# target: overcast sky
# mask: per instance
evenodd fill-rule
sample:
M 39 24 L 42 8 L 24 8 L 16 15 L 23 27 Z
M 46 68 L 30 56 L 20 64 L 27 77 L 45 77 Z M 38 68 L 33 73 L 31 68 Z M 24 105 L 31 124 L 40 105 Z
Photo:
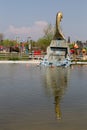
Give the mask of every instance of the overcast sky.
M 62 11 L 63 15 L 63 18 L 61 23 L 61 27 L 64 34 L 67 40 L 68 35 L 69 36 L 70 36 L 72 41 L 80 40 L 82 41 L 86 41 L 87 39 L 87 0 L 0 0 L 0 33 L 3 33 L 5 37 L 5 38 L 9 38 L 14 39 L 19 36 L 21 40 L 27 39 L 27 37 L 31 37 L 33 39 L 31 40 L 36 40 L 41 37 L 43 36 L 43 30 L 47 25 L 48 24 L 52 24 L 54 27 L 56 20 L 56 16 L 57 12 Z

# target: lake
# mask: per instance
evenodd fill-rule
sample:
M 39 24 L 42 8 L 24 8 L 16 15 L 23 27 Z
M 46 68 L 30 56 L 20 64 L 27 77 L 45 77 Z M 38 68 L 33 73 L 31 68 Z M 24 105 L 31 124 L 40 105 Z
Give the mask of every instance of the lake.
M 49 67 L 40 67 L 36 65 L 24 64 L 0 64 L 0 129 L 3 130 L 86 130 L 87 128 L 87 66 L 85 65 L 82 66 L 78 65 L 74 65 L 68 68 L 54 67 L 55 68 Z

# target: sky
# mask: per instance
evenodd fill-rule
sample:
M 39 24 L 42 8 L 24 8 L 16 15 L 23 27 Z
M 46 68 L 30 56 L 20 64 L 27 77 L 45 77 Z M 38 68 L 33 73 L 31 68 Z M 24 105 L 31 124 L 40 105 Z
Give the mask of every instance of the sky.
M 87 0 L 0 0 L 0 33 L 3 33 L 4 37 L 4 38 L 15 39 L 18 37 L 20 41 L 24 40 L 28 40 L 26 39 L 29 38 L 33 40 L 37 40 L 43 36 L 44 34 L 44 28 L 46 28 L 48 24 L 52 24 L 54 26 L 56 22 L 56 16 L 57 12 L 61 11 L 63 14 L 63 18 L 61 22 L 61 26 L 63 34 L 64 34 L 66 39 L 70 36 L 71 41 L 81 40 L 82 41 L 86 41 L 87 39 Z

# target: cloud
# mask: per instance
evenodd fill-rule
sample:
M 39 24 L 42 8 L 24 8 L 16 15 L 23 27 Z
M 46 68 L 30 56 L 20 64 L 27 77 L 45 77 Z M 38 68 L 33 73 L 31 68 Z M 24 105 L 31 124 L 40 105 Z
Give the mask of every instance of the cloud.
M 44 21 L 36 21 L 32 26 L 28 27 L 15 27 L 14 25 L 10 25 L 5 33 L 5 36 L 9 38 L 17 36 L 17 35 L 21 37 L 22 38 L 26 37 L 31 36 L 33 40 L 36 40 L 45 34 L 44 33 L 43 31 L 44 29 L 48 24 L 48 23 Z
M 30 28 L 25 27 L 21 27 L 19 28 L 15 27 L 12 25 L 10 25 L 8 31 L 9 33 L 18 34 L 28 34 L 30 32 Z

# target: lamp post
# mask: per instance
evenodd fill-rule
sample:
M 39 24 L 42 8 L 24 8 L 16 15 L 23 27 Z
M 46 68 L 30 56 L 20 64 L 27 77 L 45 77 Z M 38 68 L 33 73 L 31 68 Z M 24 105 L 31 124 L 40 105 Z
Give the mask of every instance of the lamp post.
M 32 49 L 31 41 L 31 37 L 28 37 L 27 42 L 28 40 L 28 47 L 29 51 L 32 51 L 31 47 Z
M 20 58 L 22 56 L 21 51 L 20 39 L 20 37 L 18 35 L 16 38 L 17 45 L 18 43 L 19 53 Z

